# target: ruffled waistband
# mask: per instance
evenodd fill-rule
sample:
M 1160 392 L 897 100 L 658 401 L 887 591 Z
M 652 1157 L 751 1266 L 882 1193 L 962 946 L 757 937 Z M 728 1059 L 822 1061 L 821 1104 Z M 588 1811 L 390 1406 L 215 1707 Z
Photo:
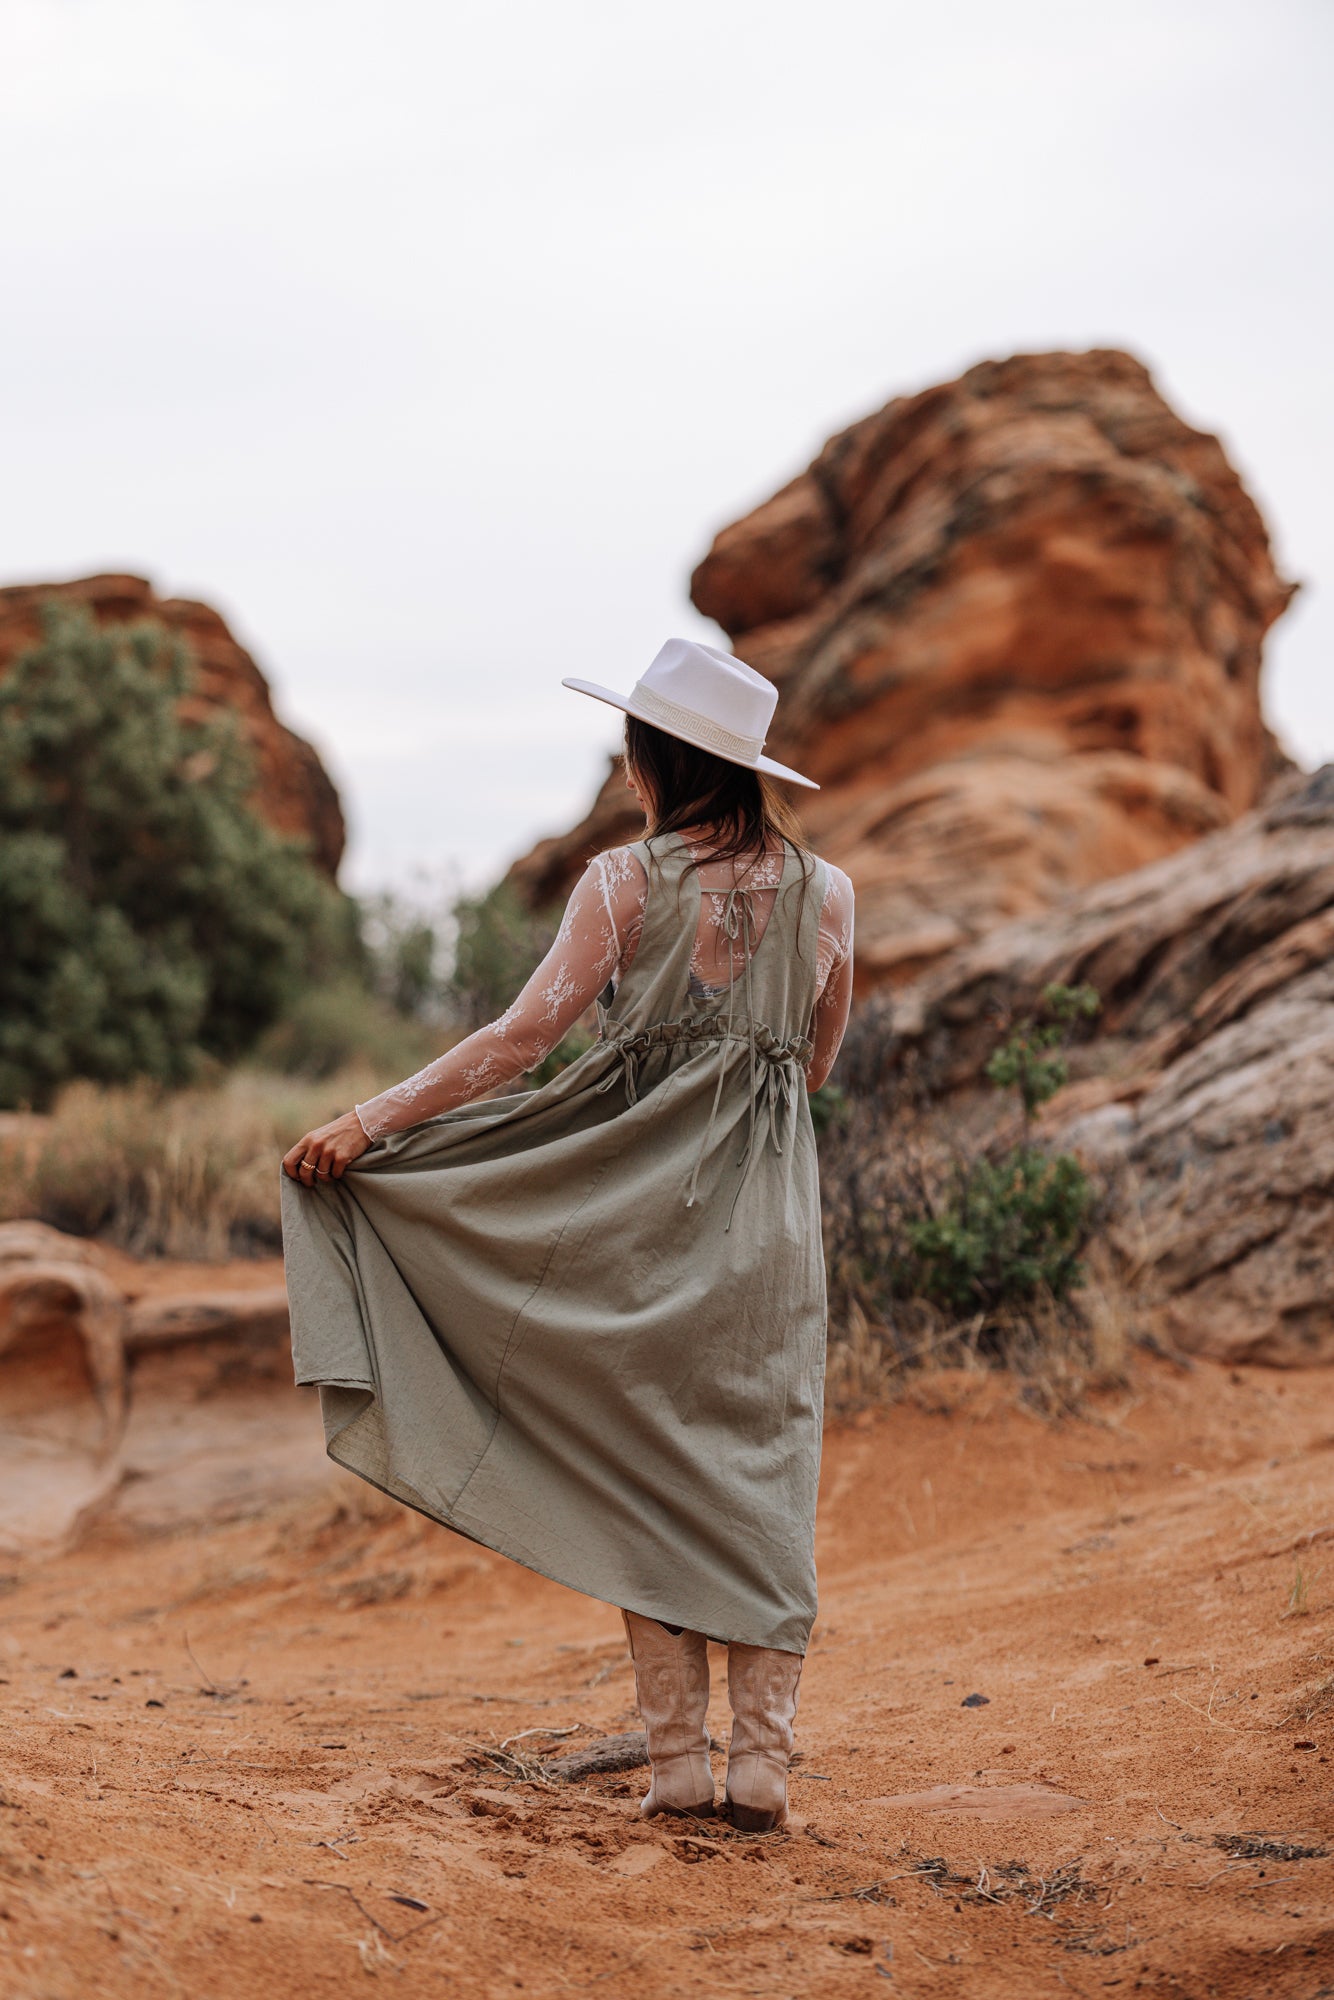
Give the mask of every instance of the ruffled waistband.
M 757 1115 L 766 1119 L 768 1137 L 778 1155 L 785 1151 L 780 1125 L 781 1112 L 788 1111 L 789 1138 L 797 1115 L 797 1071 L 805 1068 L 813 1053 L 813 1041 L 803 1034 L 782 1038 L 767 1024 L 750 1023 L 745 1031 L 721 1020 L 708 1017 L 657 1023 L 648 1028 L 605 1038 L 603 1046 L 620 1059 L 620 1069 L 612 1068 L 596 1088 L 605 1092 L 622 1079 L 628 1106 L 638 1102 L 640 1067 L 645 1058 L 656 1049 L 717 1043 L 719 1070 L 713 1105 L 689 1185 L 686 1206 L 694 1205 L 700 1169 L 709 1146 L 730 1049 L 743 1047 L 748 1051 L 751 1080 L 747 1144 L 738 1165 L 740 1173 L 726 1225 L 729 1230 L 748 1166 L 755 1157 Z

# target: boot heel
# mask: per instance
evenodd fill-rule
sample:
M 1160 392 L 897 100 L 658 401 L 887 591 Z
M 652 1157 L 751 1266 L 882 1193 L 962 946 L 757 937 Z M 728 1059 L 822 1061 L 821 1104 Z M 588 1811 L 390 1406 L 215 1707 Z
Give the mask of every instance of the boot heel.
M 728 1799 L 727 1803 L 728 1817 L 733 1827 L 742 1832 L 754 1834 L 762 1834 L 774 1831 L 781 1824 L 779 1811 L 753 1808 L 740 1805 Z

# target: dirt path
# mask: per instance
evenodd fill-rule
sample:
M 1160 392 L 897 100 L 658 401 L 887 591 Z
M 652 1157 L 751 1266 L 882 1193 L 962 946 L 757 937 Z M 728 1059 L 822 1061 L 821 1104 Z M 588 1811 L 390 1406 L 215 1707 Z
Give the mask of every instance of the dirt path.
M 617 1615 L 475 1550 L 326 1465 L 313 1398 L 272 1381 L 227 1382 L 198 1354 L 161 1358 L 137 1385 L 133 1472 L 96 1536 L 55 1561 L 17 1565 L 0 1606 L 0 1698 L 8 1727 L 0 1772 L 0 1991 L 19 2000 L 241 2000 L 360 1992 L 375 1977 L 401 1995 L 875 1996 L 1216 1995 L 1334 1995 L 1334 1859 L 1300 1853 L 1334 1844 L 1334 1372 L 1190 1371 L 1151 1361 L 1091 1418 L 1052 1426 L 1016 1407 L 1008 1384 L 935 1377 L 912 1402 L 829 1432 L 821 1526 L 823 1612 L 804 1678 L 794 1829 L 764 1840 L 636 1818 L 642 1772 L 562 1786 L 514 1775 L 504 1757 L 553 1755 L 634 1725 L 631 1682 Z M 720 1685 L 713 1733 L 727 1730 Z

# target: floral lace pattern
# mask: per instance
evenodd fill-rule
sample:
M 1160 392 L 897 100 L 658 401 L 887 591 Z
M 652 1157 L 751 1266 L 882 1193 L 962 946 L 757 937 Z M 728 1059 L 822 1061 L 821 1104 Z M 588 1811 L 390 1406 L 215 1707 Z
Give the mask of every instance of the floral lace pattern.
M 355 1109 L 368 1138 L 377 1139 L 481 1097 L 536 1067 L 560 1042 L 610 982 L 617 983 L 630 968 L 641 937 L 648 893 L 647 871 L 631 849 L 622 846 L 595 857 L 573 890 L 552 948 L 510 1007 L 495 1021 L 476 1031 L 419 1072 Z M 703 848 L 690 849 L 699 862 L 700 916 L 691 963 L 691 991 L 697 998 L 717 996 L 743 968 L 745 946 L 727 936 L 722 919 L 729 890 L 738 885 L 750 891 L 757 945 L 771 916 L 782 871 L 782 850 L 735 862 L 711 861 Z M 853 890 L 847 875 L 827 863 L 828 881 L 819 921 L 814 1048 L 808 1074 L 812 1089 L 822 1083 L 833 1063 L 847 1023 L 852 994 Z

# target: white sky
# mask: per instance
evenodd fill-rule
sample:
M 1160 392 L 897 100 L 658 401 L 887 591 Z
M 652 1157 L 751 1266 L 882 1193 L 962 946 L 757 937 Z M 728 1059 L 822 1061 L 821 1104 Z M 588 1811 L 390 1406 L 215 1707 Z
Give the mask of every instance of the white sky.
M 1303 763 L 1334 755 L 1334 398 L 1330 397 L 1334 10 L 1327 0 L 914 0 L 673 0 L 0 0 L 0 581 L 30 581 L 126 567 L 220 607 L 272 677 L 281 713 L 318 743 L 342 789 L 354 836 L 345 879 L 356 888 L 454 869 L 477 882 L 583 807 L 618 733 L 614 714 L 558 687 L 569 671 L 627 686 L 669 632 L 713 634 L 687 606 L 686 578 L 716 528 L 790 477 L 838 425 L 987 356 L 1051 346 L 1128 345 L 1184 415 L 1220 433 L 1266 513 L 1284 566 L 1307 586 L 1270 647 L 1268 709 Z

